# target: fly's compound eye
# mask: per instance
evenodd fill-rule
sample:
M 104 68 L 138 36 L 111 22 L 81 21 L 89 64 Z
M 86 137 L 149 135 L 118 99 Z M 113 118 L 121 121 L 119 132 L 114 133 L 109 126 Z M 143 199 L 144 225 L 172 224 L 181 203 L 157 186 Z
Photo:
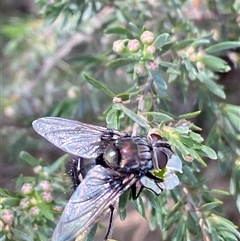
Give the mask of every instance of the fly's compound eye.
M 120 159 L 121 161 L 121 156 L 119 151 L 114 145 L 110 144 L 111 145 L 108 145 L 105 151 L 104 155 L 104 159 L 109 166 L 115 168 L 113 167 L 118 167 L 119 165 Z
M 173 153 L 169 144 L 161 141 L 162 142 L 158 142 L 153 145 L 153 166 L 155 170 L 157 170 L 165 168 L 169 159 L 170 159 Z

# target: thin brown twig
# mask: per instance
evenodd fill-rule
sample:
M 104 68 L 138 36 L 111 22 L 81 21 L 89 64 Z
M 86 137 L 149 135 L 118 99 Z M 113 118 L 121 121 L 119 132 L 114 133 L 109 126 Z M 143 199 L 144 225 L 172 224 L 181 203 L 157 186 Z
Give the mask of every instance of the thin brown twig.
M 203 236 L 203 240 L 206 241 L 210 241 L 211 239 L 211 238 L 207 229 L 207 225 L 206 221 L 203 216 L 201 212 L 199 210 L 192 198 L 192 196 L 186 187 L 183 187 L 183 191 L 186 196 L 188 201 L 192 206 L 194 210 L 198 216 L 199 218 L 200 216 L 199 225 L 200 226 Z
M 153 83 L 152 77 L 149 76 L 146 82 L 142 87 L 141 93 L 138 99 L 137 115 L 142 116 L 140 115 L 144 112 L 145 102 L 145 98 L 148 92 L 150 92 L 152 88 L 152 81 Z M 132 131 L 132 136 L 136 136 L 139 128 L 139 125 L 136 123 L 134 123 Z

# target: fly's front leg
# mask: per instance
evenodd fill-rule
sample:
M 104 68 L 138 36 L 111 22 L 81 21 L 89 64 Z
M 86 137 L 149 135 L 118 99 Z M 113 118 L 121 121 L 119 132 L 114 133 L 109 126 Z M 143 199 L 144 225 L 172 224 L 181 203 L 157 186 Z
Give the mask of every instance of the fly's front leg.
M 117 208 L 118 202 L 117 200 L 114 204 L 109 206 L 110 212 L 110 216 L 109 223 L 106 235 L 105 236 L 104 241 L 108 241 L 109 237 L 110 239 L 112 235 L 114 222 L 117 215 Z

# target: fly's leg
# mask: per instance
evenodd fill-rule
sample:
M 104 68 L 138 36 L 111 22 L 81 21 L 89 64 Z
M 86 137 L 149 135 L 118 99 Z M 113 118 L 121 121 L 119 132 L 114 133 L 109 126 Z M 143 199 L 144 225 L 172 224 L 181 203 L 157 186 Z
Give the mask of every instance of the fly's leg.
M 104 241 L 108 241 L 109 238 L 111 238 L 111 234 L 112 236 L 114 222 L 117 214 L 117 210 L 116 206 L 118 205 L 118 201 L 116 202 L 112 205 L 109 206 L 110 212 L 110 216 L 109 223 L 106 235 L 105 236 Z

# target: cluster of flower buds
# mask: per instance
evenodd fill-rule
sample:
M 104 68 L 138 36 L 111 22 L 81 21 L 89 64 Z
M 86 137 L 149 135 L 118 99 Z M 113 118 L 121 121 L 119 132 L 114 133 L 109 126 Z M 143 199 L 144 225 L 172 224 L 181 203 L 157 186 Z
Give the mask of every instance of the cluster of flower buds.
M 206 53 L 202 50 L 196 51 L 196 49 L 192 46 L 191 46 L 187 48 L 185 53 L 187 58 L 192 62 L 194 62 L 195 63 L 197 68 L 199 69 L 203 69 L 205 67 L 203 62 L 201 61 L 205 54 Z
M 130 39 L 118 40 L 113 43 L 113 51 L 118 54 L 133 57 L 139 62 L 134 66 L 134 71 L 137 75 L 142 76 L 146 75 L 146 70 L 149 69 L 154 69 L 158 68 L 158 64 L 156 60 L 155 59 L 154 55 L 156 51 L 156 47 L 154 45 L 155 37 L 152 31 L 144 31 L 141 35 L 139 39 Z
M 18 206 L 10 207 L 4 207 L 0 212 L 1 215 L 0 220 L 0 232 L 3 232 L 7 237 L 11 237 L 12 235 L 11 231 L 11 227 L 13 227 L 20 221 L 17 221 L 19 217 L 22 221 L 24 219 L 31 220 L 34 230 L 38 230 L 38 227 L 34 220 L 39 220 L 41 213 L 40 207 L 43 203 L 50 204 L 49 209 L 57 211 L 62 211 L 62 207 L 56 206 L 52 203 L 53 199 L 52 194 L 53 189 L 51 183 L 47 180 L 41 180 L 37 186 L 35 183 L 24 183 L 21 188 L 21 194 L 22 198 L 20 198 Z M 41 169 L 36 170 L 41 172 Z

